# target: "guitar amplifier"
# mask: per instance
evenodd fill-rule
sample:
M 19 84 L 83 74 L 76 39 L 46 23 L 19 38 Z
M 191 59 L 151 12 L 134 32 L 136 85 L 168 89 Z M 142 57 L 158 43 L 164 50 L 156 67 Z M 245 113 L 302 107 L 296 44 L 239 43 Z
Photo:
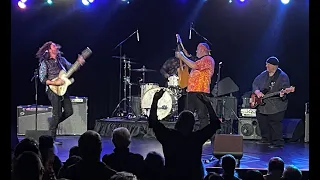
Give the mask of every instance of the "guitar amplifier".
M 20 105 L 22 106 L 17 106 L 17 134 L 20 135 L 25 135 L 26 131 L 29 130 L 36 130 L 36 122 L 35 118 L 36 112 L 36 106 L 34 105 Z M 51 120 L 52 114 L 52 107 L 50 106 L 38 105 L 37 126 L 37 130 L 48 130 L 49 128 L 49 121 Z
M 58 125 L 57 135 L 80 135 L 87 131 L 87 105 L 88 99 L 85 97 L 77 97 L 71 96 L 70 98 L 72 103 L 73 109 L 73 115 L 68 118 L 64 121 Z M 36 122 L 35 121 L 36 109 L 36 105 L 22 105 L 17 107 L 17 118 L 18 122 L 17 123 L 18 135 L 25 135 L 27 130 L 36 130 L 35 127 Z M 49 130 L 49 123 L 52 118 L 52 106 L 38 105 L 37 126 L 37 130 Z
M 61 123 L 59 125 L 57 131 L 57 135 L 80 135 L 87 131 L 87 111 L 88 107 L 87 105 L 88 101 L 88 97 L 80 97 L 70 96 L 73 108 L 73 115 L 68 118 Z
M 222 117 L 226 120 L 233 120 L 237 119 L 237 115 L 238 109 L 237 110 L 238 105 L 237 102 L 237 98 L 232 96 L 225 96 L 221 97 L 216 97 L 210 98 L 211 103 L 218 117 Z
M 241 108 L 240 111 L 240 117 L 247 117 L 251 118 L 252 117 L 256 117 L 256 109 L 246 108 Z

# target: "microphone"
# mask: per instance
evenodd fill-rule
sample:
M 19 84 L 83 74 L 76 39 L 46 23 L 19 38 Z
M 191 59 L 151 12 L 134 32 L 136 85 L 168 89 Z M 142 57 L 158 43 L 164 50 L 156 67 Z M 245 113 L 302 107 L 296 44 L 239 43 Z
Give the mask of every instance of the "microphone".
M 139 43 L 139 33 L 138 29 L 136 33 L 137 35 L 137 40 Z
M 222 62 L 219 62 L 219 65 L 222 65 Z
M 192 29 L 192 27 L 193 23 L 190 24 L 189 33 L 189 39 L 191 39 Z

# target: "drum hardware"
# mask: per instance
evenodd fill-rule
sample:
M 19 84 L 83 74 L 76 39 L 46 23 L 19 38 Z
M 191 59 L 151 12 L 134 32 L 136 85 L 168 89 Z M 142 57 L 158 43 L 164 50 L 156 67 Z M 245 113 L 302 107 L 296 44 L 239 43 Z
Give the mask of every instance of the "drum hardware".
M 128 104 L 130 107 L 131 97 L 131 87 L 130 80 L 128 84 L 127 72 L 126 70 L 128 65 L 129 70 L 131 66 L 131 64 L 137 64 L 134 62 L 129 61 L 134 59 L 132 58 L 126 58 L 125 55 L 123 57 L 122 52 L 122 44 L 126 42 L 129 38 L 136 34 L 137 34 L 137 39 L 139 42 L 138 34 L 138 30 L 132 33 L 126 38 L 118 44 L 115 46 L 113 50 L 117 49 L 119 46 L 119 56 L 113 56 L 113 58 L 115 58 L 120 59 L 119 68 L 119 104 L 114 111 L 114 112 L 121 107 L 120 106 L 120 105 L 123 100 L 124 104 L 124 114 L 127 114 L 127 108 Z M 129 98 L 129 102 L 127 102 L 127 95 L 126 93 L 127 85 L 129 85 L 129 91 L 130 93 Z M 123 86 L 124 92 L 124 97 L 122 100 L 121 95 L 121 86 L 123 82 L 124 88 Z M 122 80 L 122 63 L 124 63 L 124 69 L 125 69 L 123 77 L 125 77 L 126 80 Z M 130 69 L 129 71 L 129 79 L 130 77 Z M 130 109 L 132 110 L 131 106 Z
M 133 69 L 130 71 L 141 72 L 142 72 L 143 78 L 142 79 L 142 83 L 145 83 L 145 73 L 148 72 L 155 72 L 155 70 L 150 69 L 146 69 L 144 65 L 143 66 L 143 67 L 139 69 Z

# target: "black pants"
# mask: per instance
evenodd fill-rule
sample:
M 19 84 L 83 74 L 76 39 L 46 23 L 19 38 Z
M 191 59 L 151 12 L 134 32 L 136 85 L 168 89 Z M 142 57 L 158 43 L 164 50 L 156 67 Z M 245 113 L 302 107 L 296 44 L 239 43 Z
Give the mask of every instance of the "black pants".
M 198 119 L 200 123 L 199 129 L 201 129 L 207 125 L 209 124 L 208 110 L 204 103 L 196 96 L 199 94 L 203 94 L 207 95 L 206 93 L 194 92 L 188 92 L 186 98 L 186 108 L 184 109 L 188 110 L 192 111 L 192 112 L 197 114 L 198 118 Z
M 56 136 L 58 125 L 73 114 L 73 109 L 71 101 L 68 94 L 67 93 L 63 96 L 59 96 L 54 93 L 49 87 L 47 91 L 48 98 L 50 101 L 53 108 L 52 113 L 52 118 L 49 124 L 49 130 L 51 131 L 51 135 L 55 140 Z
M 282 145 L 284 144 L 282 128 L 283 128 L 282 121 L 284 117 L 285 113 L 285 111 L 280 112 L 275 114 L 267 114 L 269 115 L 258 113 L 257 111 L 257 118 L 259 125 L 260 130 L 262 138 L 262 140 L 269 142 L 275 145 Z

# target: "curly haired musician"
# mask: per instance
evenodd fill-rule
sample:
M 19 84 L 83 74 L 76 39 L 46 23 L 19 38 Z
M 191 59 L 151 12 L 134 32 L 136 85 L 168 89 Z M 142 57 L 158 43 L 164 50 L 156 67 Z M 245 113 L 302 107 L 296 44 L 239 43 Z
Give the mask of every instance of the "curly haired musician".
M 269 144 L 269 148 L 276 148 L 283 147 L 284 144 L 282 130 L 282 121 L 284 117 L 287 107 L 288 101 L 284 92 L 280 92 L 279 95 L 264 99 L 264 105 L 259 105 L 257 108 L 257 118 L 261 132 L 262 140 L 257 143 L 264 144 Z M 253 92 L 259 99 L 267 94 L 275 92 L 280 91 L 285 88 L 290 88 L 290 83 L 288 75 L 279 68 L 279 61 L 276 57 L 272 56 L 266 60 L 266 70 L 264 71 L 255 78 L 252 87 Z
M 208 95 L 210 94 L 210 90 L 211 78 L 214 72 L 215 61 L 210 55 L 210 49 L 208 43 L 199 43 L 197 47 L 196 54 L 198 60 L 194 62 L 184 55 L 181 51 L 176 53 L 176 57 L 182 60 L 191 70 L 189 77 L 187 91 L 187 98 L 186 109 L 192 111 L 198 115 L 198 120 L 200 121 L 200 125 L 199 129 L 201 129 L 209 123 L 208 118 L 208 113 L 206 108 L 197 97 L 198 94 L 203 94 Z
M 63 96 L 59 96 L 52 91 L 48 86 L 50 85 L 54 85 L 58 86 L 64 84 L 63 80 L 58 78 L 57 80 L 53 81 L 52 80 L 58 77 L 60 71 L 63 70 L 67 71 L 71 68 L 72 64 L 65 59 L 61 54 L 59 50 L 61 47 L 50 40 L 49 42 L 44 43 L 44 45 L 40 48 L 36 54 L 36 56 L 39 60 L 40 64 L 39 71 L 39 76 L 40 82 L 46 85 L 46 92 L 49 99 L 53 108 L 52 113 L 52 119 L 49 125 L 49 130 L 51 131 L 51 135 L 54 139 L 56 144 L 63 144 L 60 142 L 56 141 L 56 136 L 58 124 L 62 122 L 73 114 L 73 110 L 71 101 L 67 93 Z M 84 59 L 78 58 L 79 63 L 82 64 L 84 63 Z

